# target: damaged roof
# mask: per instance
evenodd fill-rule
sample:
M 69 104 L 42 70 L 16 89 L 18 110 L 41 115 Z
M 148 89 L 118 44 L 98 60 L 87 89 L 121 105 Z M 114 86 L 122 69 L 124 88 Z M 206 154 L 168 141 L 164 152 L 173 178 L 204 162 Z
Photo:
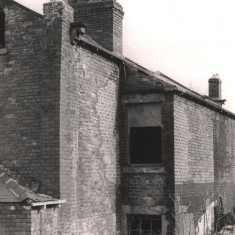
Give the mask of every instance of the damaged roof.
M 34 192 L 28 188 L 19 184 L 16 180 L 9 176 L 4 170 L 0 169 L 0 203 L 15 202 L 22 202 L 28 204 L 30 204 L 34 202 L 42 202 L 57 201 L 57 199 L 53 199 L 52 197 L 46 195 L 40 194 L 38 194 Z

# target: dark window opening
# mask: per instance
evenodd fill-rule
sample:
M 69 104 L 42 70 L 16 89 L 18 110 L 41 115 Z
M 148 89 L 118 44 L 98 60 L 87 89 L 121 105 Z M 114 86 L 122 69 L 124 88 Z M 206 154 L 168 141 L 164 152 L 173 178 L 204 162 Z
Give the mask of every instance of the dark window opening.
M 130 130 L 130 147 L 129 151 L 130 155 L 130 163 L 133 164 L 157 164 L 161 163 L 161 127 L 131 127 Z
M 4 9 L 0 9 L 0 48 L 5 46 L 5 14 L 3 10 Z
M 161 216 L 159 215 L 131 215 L 130 214 L 129 219 L 128 235 L 160 235 L 162 231 L 162 225 Z

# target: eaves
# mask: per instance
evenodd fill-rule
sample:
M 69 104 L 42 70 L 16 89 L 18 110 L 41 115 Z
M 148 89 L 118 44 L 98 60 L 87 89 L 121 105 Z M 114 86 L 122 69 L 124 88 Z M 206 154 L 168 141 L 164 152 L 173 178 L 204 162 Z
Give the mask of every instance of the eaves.
M 167 82 L 171 85 L 169 89 L 163 88 L 159 89 L 137 90 L 128 93 L 137 93 L 141 94 L 152 93 L 169 93 L 173 94 L 178 95 L 187 99 L 195 102 L 199 104 L 212 110 L 222 114 L 235 120 L 235 114 L 225 109 L 220 105 L 210 99 L 206 96 L 201 95 L 198 93 L 191 90 L 170 78 L 165 75 L 161 73 L 155 73 L 143 67 L 121 55 L 111 52 L 95 42 L 88 36 L 79 35 L 75 39 L 76 44 L 87 48 L 95 53 L 99 54 L 117 63 L 121 66 L 125 66 L 126 64 L 135 68 L 149 76 L 153 76 L 162 81 Z

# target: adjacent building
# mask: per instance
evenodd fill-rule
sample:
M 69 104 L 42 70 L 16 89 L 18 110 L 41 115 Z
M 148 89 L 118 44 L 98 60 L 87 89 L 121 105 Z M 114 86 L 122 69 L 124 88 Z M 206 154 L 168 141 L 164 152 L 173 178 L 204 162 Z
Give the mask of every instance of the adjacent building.
M 221 81 L 216 73 L 209 80 L 209 96 L 203 96 L 187 88 L 160 72 L 152 72 L 123 56 L 122 51 L 122 23 L 124 12 L 120 4 L 114 0 L 52 0 L 44 5 L 43 15 L 37 13 L 12 0 L 0 0 L 0 162 L 0 234 L 27 234 L 131 235 L 155 234 L 170 235 L 209 234 L 231 223 L 235 204 L 235 145 L 235 115 L 222 108 Z M 219 221 L 220 216 L 231 219 Z

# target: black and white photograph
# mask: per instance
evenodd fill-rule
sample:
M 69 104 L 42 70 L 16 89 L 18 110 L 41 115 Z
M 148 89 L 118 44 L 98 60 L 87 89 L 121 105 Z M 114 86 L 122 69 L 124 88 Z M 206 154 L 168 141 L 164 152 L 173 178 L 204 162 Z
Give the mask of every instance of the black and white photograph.
M 235 235 L 235 53 L 235 0 L 40 0 L 0 0 L 0 235 Z

